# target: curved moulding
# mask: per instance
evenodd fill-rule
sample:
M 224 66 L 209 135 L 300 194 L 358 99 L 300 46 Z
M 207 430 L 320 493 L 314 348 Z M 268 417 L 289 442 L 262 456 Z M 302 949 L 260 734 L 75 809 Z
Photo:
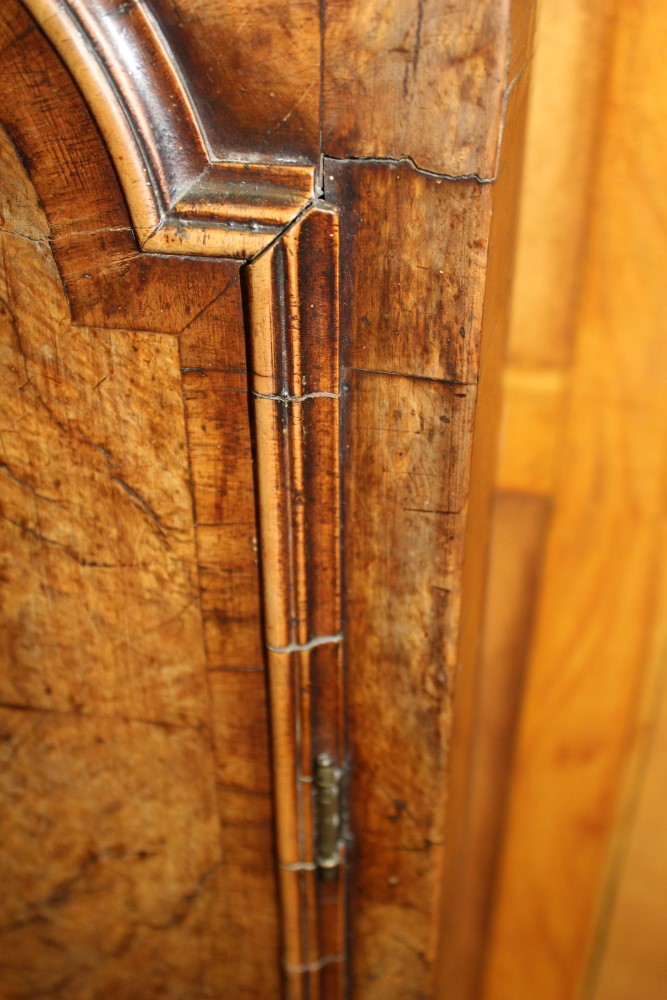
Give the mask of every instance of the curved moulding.
M 60 54 L 82 92 L 102 133 L 121 182 L 139 247 L 150 252 L 223 256 L 247 259 L 265 248 L 314 196 L 315 168 L 311 166 L 214 161 L 188 88 L 159 25 L 146 4 L 113 0 L 22 0 Z

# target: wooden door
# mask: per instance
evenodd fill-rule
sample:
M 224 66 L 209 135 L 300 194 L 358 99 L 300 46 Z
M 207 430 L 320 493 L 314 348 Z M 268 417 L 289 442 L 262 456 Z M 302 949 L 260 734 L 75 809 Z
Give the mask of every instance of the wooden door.
M 496 790 L 486 788 L 480 768 L 478 637 L 491 463 L 497 434 L 496 385 L 505 324 L 532 17 L 530 3 L 307 0 L 297 5 L 272 0 L 5 0 L 0 13 L 1 76 L 2 577 L 3 897 L 0 996 L 91 998 L 447 998 L 471 997 L 491 879 L 478 845 Z

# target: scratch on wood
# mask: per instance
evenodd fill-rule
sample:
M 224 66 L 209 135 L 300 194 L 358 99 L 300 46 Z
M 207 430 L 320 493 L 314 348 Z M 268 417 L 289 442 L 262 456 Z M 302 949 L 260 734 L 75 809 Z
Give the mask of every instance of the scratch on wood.
M 111 480 L 116 483 L 130 495 L 146 512 L 155 523 L 160 533 L 165 537 L 167 533 L 161 522 L 160 518 L 147 501 L 132 487 L 119 477 L 112 475 Z

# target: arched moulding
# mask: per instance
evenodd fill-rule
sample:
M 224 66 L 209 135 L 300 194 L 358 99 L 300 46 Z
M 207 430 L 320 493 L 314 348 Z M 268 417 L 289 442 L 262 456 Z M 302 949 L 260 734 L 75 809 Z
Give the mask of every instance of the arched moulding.
M 143 0 L 22 0 L 60 54 L 80 88 L 103 134 L 121 182 L 139 247 L 150 252 L 223 256 L 247 259 L 265 248 L 314 196 L 315 166 L 213 160 L 185 80 L 156 20 Z

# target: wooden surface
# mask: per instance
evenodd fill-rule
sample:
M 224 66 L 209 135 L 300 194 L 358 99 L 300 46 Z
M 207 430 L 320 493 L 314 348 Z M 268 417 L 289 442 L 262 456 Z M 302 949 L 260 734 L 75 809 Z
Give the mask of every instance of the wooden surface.
M 410 158 L 419 168 L 455 176 L 495 177 L 500 147 L 505 90 L 525 65 L 521 59 L 508 65 L 510 38 L 507 28 L 512 4 L 508 0 L 442 4 L 435 0 L 420 0 L 416 7 L 401 0 L 371 0 L 362 4 L 349 0 L 329 0 L 325 7 L 325 51 L 323 105 L 324 150 L 331 156 L 342 158 Z
M 261 674 L 216 673 L 209 690 L 199 601 L 197 543 L 193 524 L 178 339 L 170 335 L 73 327 L 48 241 L 46 222 L 10 141 L 2 134 L 2 279 L 3 378 L 2 475 L 3 585 L 2 589 L 3 817 L 3 996 L 29 997 L 39 989 L 75 997 L 101 991 L 122 997 L 157 991 L 166 996 L 211 995 L 231 981 L 239 996 L 252 995 L 276 970 L 274 923 L 267 760 L 256 732 L 247 733 L 242 773 L 238 732 L 228 732 L 242 695 L 243 712 L 263 725 L 265 708 Z M 252 922 L 231 898 L 242 870 L 244 895 L 258 910 Z M 239 965 L 226 944 L 231 934 L 253 952 L 253 961 Z M 223 548 L 217 577 L 235 570 Z M 209 725 L 210 691 L 215 692 L 215 741 Z M 253 566 L 251 492 L 247 560 Z M 248 445 L 237 461 L 249 465 Z
M 439 955 L 439 995 L 450 1000 L 473 995 L 485 945 L 484 907 L 491 890 L 491 870 L 484 855 L 486 844 L 498 837 L 501 812 L 484 797 L 492 790 L 483 766 L 489 752 L 486 740 L 494 736 L 479 718 L 484 702 L 485 675 L 481 655 L 482 612 L 489 539 L 490 505 L 499 425 L 501 365 L 505 349 L 516 226 L 516 210 L 523 163 L 523 137 L 531 58 L 534 7 L 518 4 L 511 11 L 508 74 L 511 88 L 506 102 L 502 145 L 489 230 L 489 245 L 479 364 L 479 391 L 472 456 L 463 565 L 457 687 L 452 726 L 445 861 L 442 894 L 442 928 Z M 508 681 L 500 674 L 492 683 L 500 687 Z M 511 68 L 525 67 L 518 79 Z
M 63 58 L 86 99 L 116 167 L 139 246 L 148 251 L 246 258 L 266 247 L 314 194 L 314 165 L 268 161 L 257 152 L 245 163 L 243 150 L 228 149 L 222 162 L 215 159 L 186 75 L 151 9 L 146 4 L 96 0 L 24 0 L 26 6 Z
M 667 972 L 664 942 L 667 919 L 666 895 L 667 885 L 667 868 L 664 848 L 665 806 L 664 794 L 667 756 L 667 701 L 665 697 L 664 616 L 654 640 L 655 655 L 651 659 L 652 674 L 646 687 L 645 702 L 641 715 L 636 767 L 629 769 L 626 797 L 621 813 L 602 897 L 587 977 L 587 995 L 598 1000 L 625 1000 L 630 996 L 641 1000 L 657 1000 L 663 996 Z M 664 600 L 664 576 L 659 582 L 661 599 Z
M 270 700 L 277 859 L 280 884 L 287 998 L 342 997 L 346 977 L 345 872 L 342 864 L 325 883 L 317 872 L 313 787 L 315 758 L 326 752 L 337 769 L 345 767 L 341 592 L 341 511 L 339 261 L 339 233 L 337 212 L 318 207 L 305 214 L 265 253 L 248 265 L 244 274 L 247 295 L 256 458 L 265 642 Z
M 250 437 L 245 376 L 245 339 L 238 264 L 139 257 L 116 180 L 99 136 L 66 72 L 16 4 L 6 4 L 0 18 L 5 43 L 3 120 L 31 170 L 32 187 L 9 140 L 3 132 L 3 258 L 5 354 L 3 402 L 3 510 L 8 562 L 3 589 L 2 697 L 7 735 L 3 801 L 19 802 L 3 822 L 5 841 L 20 860 L 2 880 L 10 889 L 6 898 L 3 995 L 24 997 L 61 983 L 68 996 L 149 994 L 215 996 L 224 988 L 236 996 L 276 995 L 280 988 L 271 795 Z
M 454 950 L 448 948 L 444 927 L 468 920 L 468 901 L 451 875 L 460 863 L 459 842 L 447 852 L 449 827 L 467 812 L 463 795 L 446 816 L 450 775 L 465 768 L 465 746 L 450 756 L 452 720 L 459 708 L 454 692 L 460 662 L 462 568 L 470 488 L 471 446 L 485 338 L 489 345 L 481 388 L 491 452 L 495 435 L 492 413 L 499 367 L 493 356 L 502 348 L 522 115 L 522 85 L 515 89 L 514 118 L 504 119 L 507 167 L 502 185 L 427 176 L 409 163 L 344 163 L 328 158 L 324 165 L 325 193 L 340 207 L 342 257 L 359 263 L 342 269 L 342 326 L 351 332 L 345 355 L 347 392 L 345 506 L 345 629 L 350 750 L 352 758 L 350 817 L 354 840 L 350 880 L 352 997 L 451 997 Z M 517 63 L 526 61 L 531 31 L 526 9 L 518 4 L 502 27 Z M 478 474 L 479 493 L 486 494 L 491 464 L 483 451 Z M 474 528 L 479 555 L 484 555 L 485 515 L 475 513 Z M 494 129 L 494 111 L 489 111 L 488 128 Z M 494 238 L 491 217 L 499 220 Z
M 504 337 L 532 15 L 531 3 L 368 6 L 301 3 L 279 18 L 277 6 L 186 0 L 127 5 L 105 0 L 8 0 L 0 14 L 9 201 L 3 224 L 24 254 L 5 257 L 12 450 L 6 480 L 14 547 L 6 619 L 20 637 L 4 658 L 10 743 L 5 796 L 19 796 L 10 843 L 25 844 L 55 811 L 57 831 L 42 858 L 17 848 L 35 907 L 8 913 L 11 1000 L 26 1000 L 43 984 L 76 1000 L 94 992 L 97 951 L 116 960 L 100 972 L 101 993 L 188 996 L 340 998 L 462 997 L 457 955 L 464 940 L 466 969 L 479 962 L 477 899 L 456 873 L 469 862 L 467 773 L 478 742 L 474 723 L 478 589 L 483 572 L 500 353 Z M 346 772 L 350 875 L 329 885 L 314 878 L 311 768 L 316 751 L 327 748 Z M 250 347 L 253 397 L 249 406 L 245 356 Z M 59 52 L 59 57 L 25 11 L 32 11 Z M 141 832 L 136 862 L 126 846 Z M 476 879 L 488 891 L 487 868 Z
M 215 158 L 226 160 L 232 150 L 240 161 L 315 164 L 320 154 L 320 84 L 321 66 L 320 1 L 314 0 L 285 4 L 283 0 L 225 0 L 224 4 L 216 0 L 156 0 L 151 4 L 188 82 Z
M 544 0 L 538 26 L 509 365 L 506 375 L 506 416 L 496 504 L 492 601 L 486 626 L 497 634 L 486 655 L 490 670 L 500 643 L 514 635 L 527 684 L 515 757 L 508 779 L 511 792 L 485 979 L 484 1000 L 658 997 L 664 994 L 663 838 L 656 828 L 664 812 L 660 788 L 661 698 L 656 680 L 664 663 L 664 442 L 667 429 L 663 273 L 666 256 L 662 175 L 665 142 L 664 15 L 652 4 L 554 4 Z M 532 579 L 533 598 L 513 605 L 518 617 L 509 615 L 515 595 L 497 591 L 503 567 L 531 537 L 534 554 L 525 565 L 526 587 Z M 526 517 L 508 536 L 508 502 L 522 503 Z M 645 780 L 639 785 L 634 753 L 644 746 Z M 641 736 L 655 730 L 650 754 Z
M 3 133 L 3 285 L 2 292 L 4 340 L 3 524 L 8 561 L 5 588 L 6 613 L 16 625 L 15 635 L 5 627 L 9 668 L 3 677 L 3 702 L 53 711 L 99 710 L 112 715 L 199 727 L 205 719 L 204 657 L 197 607 L 195 543 L 191 514 L 177 341 L 173 337 L 78 328 L 76 352 L 66 349 L 72 326 L 37 202 L 9 140 Z M 153 385 L 160 384 L 160 409 L 165 423 L 179 432 L 158 434 Z M 118 604 L 126 606 L 121 633 L 114 636 Z M 20 205 L 23 218 L 13 219 L 13 205 Z

